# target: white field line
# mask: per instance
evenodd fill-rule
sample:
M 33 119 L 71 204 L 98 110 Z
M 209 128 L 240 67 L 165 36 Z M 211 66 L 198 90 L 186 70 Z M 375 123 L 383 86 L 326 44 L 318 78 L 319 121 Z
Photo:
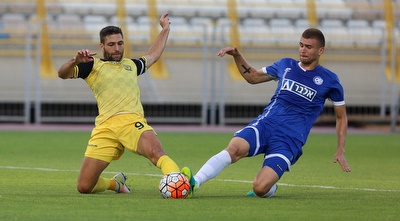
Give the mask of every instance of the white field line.
M 278 185 L 281 186 L 299 187 L 308 188 L 330 189 L 352 190 L 361 191 L 382 192 L 400 192 L 400 190 L 387 190 L 383 189 L 365 188 L 361 188 L 339 187 L 332 186 L 310 185 L 305 185 L 291 184 L 283 183 L 279 182 Z M 0 165 L 0 169 L 24 170 L 46 171 L 51 172 L 72 172 L 77 173 L 80 171 L 78 170 L 67 170 L 63 169 L 43 168 L 22 167 L 8 166 L 4 166 Z M 221 182 L 247 183 L 252 183 L 252 181 L 244 180 L 221 179 L 213 179 L 213 180 Z M 125 175 L 138 176 L 139 176 L 163 177 L 162 176 L 161 174 L 150 174 L 132 173 L 128 173 L 124 172 Z M 116 172 L 105 171 L 102 173 L 111 174 L 115 174 L 119 172 Z

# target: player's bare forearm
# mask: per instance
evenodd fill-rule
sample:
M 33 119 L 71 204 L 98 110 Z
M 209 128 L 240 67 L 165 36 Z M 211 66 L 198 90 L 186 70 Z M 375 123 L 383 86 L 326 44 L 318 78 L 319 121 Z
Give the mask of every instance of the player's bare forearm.
M 64 79 L 66 79 L 73 78 L 74 70 L 75 66 L 79 63 L 77 63 L 75 58 L 72 59 L 68 61 L 59 68 L 58 74 L 59 78 Z
M 168 38 L 170 30 L 170 26 L 169 28 L 170 22 L 168 18 L 167 19 L 168 14 L 166 13 L 161 16 L 160 21 L 160 26 L 163 28 L 154 42 L 149 49 L 146 55 L 145 55 L 147 62 L 147 68 L 148 68 L 154 64 L 161 56 L 165 48 Z
M 336 116 L 336 123 L 337 143 L 337 150 L 334 157 L 334 163 L 339 162 L 344 172 L 350 172 L 351 170 L 345 158 L 345 143 L 347 132 L 348 122 L 346 113 L 346 109 L 345 105 L 340 105 L 342 106 L 336 106 L 334 107 Z
M 63 79 L 66 79 L 73 78 L 76 65 L 77 65 L 80 63 L 88 62 L 93 61 L 92 55 L 93 56 L 97 54 L 98 53 L 93 53 L 91 52 L 87 49 L 80 49 L 82 50 L 78 50 L 76 55 L 72 59 L 68 61 L 64 64 L 61 67 L 58 72 L 58 76 Z
M 228 47 L 221 49 L 217 54 L 217 56 L 222 57 L 226 54 L 231 55 L 234 59 L 237 68 L 242 77 L 249 83 L 252 84 L 256 84 L 272 80 L 273 79 L 269 76 L 263 73 L 261 69 L 257 70 L 251 66 L 241 54 L 237 48 L 235 47 Z
M 345 141 L 347 133 L 348 123 L 346 111 L 346 106 L 344 105 L 340 105 L 342 106 L 334 106 L 335 113 L 336 117 L 336 126 L 337 142 L 338 148 L 344 147 L 345 145 Z

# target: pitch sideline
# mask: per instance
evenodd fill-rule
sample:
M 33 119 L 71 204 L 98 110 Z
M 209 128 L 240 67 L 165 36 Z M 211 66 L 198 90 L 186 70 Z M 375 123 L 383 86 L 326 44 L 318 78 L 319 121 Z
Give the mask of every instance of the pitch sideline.
M 281 186 L 300 187 L 309 188 L 330 189 L 352 190 L 362 191 L 381 192 L 400 192 L 400 190 L 387 190 L 383 189 L 365 188 L 358 188 L 340 187 L 332 186 L 310 185 L 302 185 L 294 184 L 280 183 L 281 182 L 277 183 Z M 74 172 L 78 173 L 80 171 L 76 170 L 66 170 L 50 168 L 38 168 L 26 167 L 6 166 L 0 165 L 0 169 L 24 170 L 48 171 L 49 172 Z M 213 180 L 221 182 L 247 183 L 252 183 L 252 181 L 244 180 L 221 179 L 213 179 Z M 124 172 L 125 175 L 138 176 L 143 176 L 160 177 L 163 175 L 159 174 L 150 174 L 132 173 Z M 114 174 L 119 172 L 104 171 L 103 173 L 110 174 Z

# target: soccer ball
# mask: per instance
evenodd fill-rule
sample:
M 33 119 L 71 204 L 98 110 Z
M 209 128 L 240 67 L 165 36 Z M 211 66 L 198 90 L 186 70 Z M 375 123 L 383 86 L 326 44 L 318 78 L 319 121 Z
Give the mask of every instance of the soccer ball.
M 190 189 L 190 185 L 189 182 L 186 177 L 182 174 L 178 172 L 173 172 L 163 176 L 159 184 L 159 190 L 163 198 L 167 199 L 170 198 L 174 199 L 185 198 L 188 194 Z

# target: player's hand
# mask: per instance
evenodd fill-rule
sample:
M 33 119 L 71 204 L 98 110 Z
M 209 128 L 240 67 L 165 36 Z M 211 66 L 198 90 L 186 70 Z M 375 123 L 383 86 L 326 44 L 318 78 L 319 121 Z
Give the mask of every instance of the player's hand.
M 92 55 L 93 56 L 97 54 L 98 53 L 93 53 L 91 52 L 87 49 L 81 49 L 83 50 L 79 50 L 74 58 L 76 63 L 85 63 L 93 61 Z
M 217 54 L 217 56 L 222 57 L 226 54 L 233 56 L 239 56 L 240 54 L 240 53 L 236 47 L 228 47 L 221 49 Z
M 168 13 L 164 13 L 166 14 L 163 14 L 160 18 L 159 22 L 161 27 L 164 29 L 168 29 L 170 24 L 169 18 L 167 17 L 168 15 Z
M 348 164 L 344 156 L 344 153 L 342 152 L 337 152 L 334 157 L 334 163 L 340 162 L 339 163 L 341 166 L 343 170 L 343 171 L 348 172 L 352 171 L 351 170 L 351 169 Z

